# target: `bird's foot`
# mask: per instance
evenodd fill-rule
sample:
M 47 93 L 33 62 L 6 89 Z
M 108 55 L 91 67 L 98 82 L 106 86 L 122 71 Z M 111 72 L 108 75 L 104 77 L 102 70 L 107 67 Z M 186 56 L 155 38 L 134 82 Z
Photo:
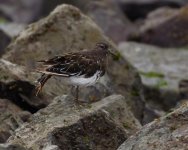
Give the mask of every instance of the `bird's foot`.
M 36 84 L 35 91 L 35 95 L 38 96 L 38 95 L 42 90 L 42 86 L 39 82 L 37 86 Z
M 87 102 L 79 99 L 75 99 L 75 104 L 78 105 L 83 105 L 81 106 L 86 105 L 89 103 Z

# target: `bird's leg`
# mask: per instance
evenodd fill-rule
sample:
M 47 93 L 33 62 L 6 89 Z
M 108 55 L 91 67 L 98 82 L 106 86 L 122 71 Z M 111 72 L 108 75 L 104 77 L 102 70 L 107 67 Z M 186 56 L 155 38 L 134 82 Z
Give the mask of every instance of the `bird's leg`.
M 79 95 L 79 86 L 76 86 L 76 91 L 75 100 L 78 104 L 79 103 L 79 99 L 78 101 Z
M 79 101 L 79 99 L 78 101 L 79 95 L 79 86 L 77 84 L 75 94 L 75 100 L 78 105 Z
M 35 86 L 37 87 L 35 88 L 36 92 L 36 96 L 41 92 L 42 88 L 48 79 L 51 78 L 51 75 L 42 74 L 42 76 L 37 80 L 37 84 L 39 84 Z

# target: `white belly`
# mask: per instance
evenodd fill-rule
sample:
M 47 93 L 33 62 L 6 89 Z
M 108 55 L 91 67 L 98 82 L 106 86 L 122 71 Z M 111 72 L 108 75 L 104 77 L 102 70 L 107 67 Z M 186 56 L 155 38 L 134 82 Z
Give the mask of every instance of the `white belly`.
M 78 76 L 74 76 L 69 78 L 71 84 L 75 85 L 84 86 L 89 86 L 95 84 L 100 77 L 101 71 L 97 71 L 94 75 L 88 78 L 84 78 L 84 76 L 80 76 L 80 77 Z

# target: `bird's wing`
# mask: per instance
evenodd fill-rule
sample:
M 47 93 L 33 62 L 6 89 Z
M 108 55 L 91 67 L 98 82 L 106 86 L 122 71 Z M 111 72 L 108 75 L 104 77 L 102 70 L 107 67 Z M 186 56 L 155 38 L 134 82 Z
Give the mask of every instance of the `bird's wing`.
M 85 77 L 89 77 L 93 75 L 99 68 L 100 70 L 100 65 L 93 59 L 90 56 L 90 58 L 86 55 L 81 54 L 77 53 L 69 53 L 69 54 L 62 56 L 57 56 L 51 59 L 43 61 L 38 61 L 43 63 L 43 67 L 42 68 L 38 68 L 38 71 L 47 74 L 61 76 L 67 77 L 72 76 L 79 76 L 84 75 Z

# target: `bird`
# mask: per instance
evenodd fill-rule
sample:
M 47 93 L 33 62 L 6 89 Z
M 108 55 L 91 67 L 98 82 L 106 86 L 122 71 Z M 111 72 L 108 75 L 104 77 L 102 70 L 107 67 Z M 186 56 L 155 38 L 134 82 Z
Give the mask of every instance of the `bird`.
M 90 50 L 84 50 L 76 52 L 71 52 L 61 55 L 56 56 L 47 60 L 41 60 L 37 62 L 42 64 L 41 65 L 41 66 L 36 68 L 36 72 L 42 73 L 41 77 L 37 80 L 36 91 L 36 96 L 41 92 L 44 85 L 47 81 L 49 79 L 53 76 L 57 76 L 63 78 L 65 82 L 65 84 L 68 84 L 76 87 L 76 94 L 75 98 L 76 102 L 78 102 L 79 94 L 79 87 L 86 86 L 94 85 L 105 73 L 106 71 L 107 61 L 107 57 L 109 54 L 116 55 L 112 51 L 112 49 L 110 49 L 108 44 L 103 42 L 98 42 L 100 43 L 96 43 L 94 48 Z

